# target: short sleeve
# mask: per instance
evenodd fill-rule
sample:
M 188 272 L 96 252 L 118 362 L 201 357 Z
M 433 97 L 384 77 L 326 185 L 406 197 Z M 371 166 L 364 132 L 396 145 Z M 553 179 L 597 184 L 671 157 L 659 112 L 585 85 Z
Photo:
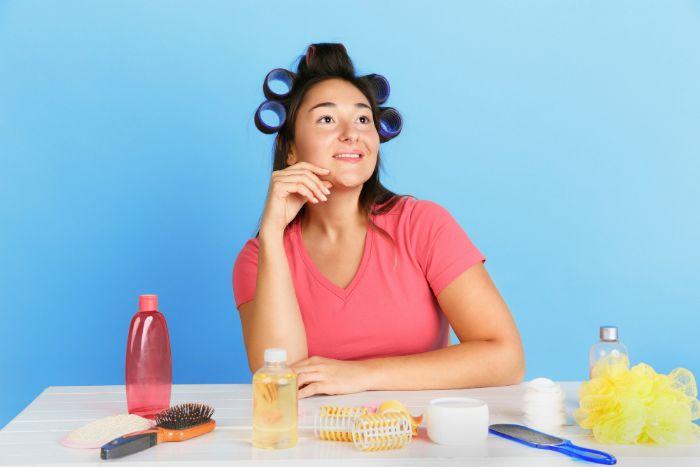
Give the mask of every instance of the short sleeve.
M 417 200 L 413 208 L 409 222 L 409 237 L 417 259 L 433 292 L 437 296 L 442 290 L 462 273 L 479 262 L 485 262 L 485 257 L 476 247 L 462 228 L 446 209 L 434 202 L 423 200 Z
M 249 239 L 239 253 L 235 262 L 233 270 L 233 286 L 234 298 L 238 309 L 243 304 L 253 299 L 255 295 L 257 277 L 258 261 L 258 243 L 256 239 Z

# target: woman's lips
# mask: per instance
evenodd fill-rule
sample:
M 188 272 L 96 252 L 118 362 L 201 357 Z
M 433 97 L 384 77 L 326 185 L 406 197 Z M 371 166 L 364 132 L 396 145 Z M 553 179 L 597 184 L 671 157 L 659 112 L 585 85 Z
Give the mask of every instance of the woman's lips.
M 352 163 L 356 163 L 360 162 L 363 157 L 361 154 L 356 154 L 348 153 L 346 154 L 333 156 L 334 159 L 343 162 Z

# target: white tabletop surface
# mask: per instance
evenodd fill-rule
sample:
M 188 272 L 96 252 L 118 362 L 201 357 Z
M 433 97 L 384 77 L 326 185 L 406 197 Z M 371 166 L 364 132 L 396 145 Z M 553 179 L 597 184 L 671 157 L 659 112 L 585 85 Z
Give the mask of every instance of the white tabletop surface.
M 142 452 L 116 460 L 104 461 L 99 459 L 99 450 L 73 449 L 64 447 L 58 443 L 70 431 L 96 419 L 127 412 L 124 386 L 49 387 L 0 432 L 0 465 L 60 465 L 81 466 L 106 464 L 199 466 L 252 464 L 257 465 L 452 465 L 543 466 L 586 465 L 554 452 L 535 449 L 490 435 L 484 444 L 468 447 L 450 447 L 434 444 L 426 437 L 424 425 L 418 436 L 404 449 L 369 453 L 360 451 L 350 443 L 321 441 L 313 438 L 313 414 L 321 404 L 352 406 L 370 404 L 378 405 L 382 400 L 399 399 L 415 415 L 423 413 L 429 400 L 437 397 L 463 396 L 481 399 L 489 405 L 491 423 L 522 423 L 521 402 L 524 386 L 517 386 L 441 391 L 374 391 L 348 395 L 313 397 L 300 402 L 300 437 L 297 447 L 285 450 L 270 451 L 253 448 L 250 443 L 252 406 L 250 385 L 208 385 L 173 385 L 171 404 L 200 401 L 215 407 L 216 431 L 182 443 L 164 443 Z M 588 433 L 574 425 L 571 414 L 577 406 L 578 382 L 563 382 L 569 422 L 561 431 L 549 433 L 572 440 L 576 444 L 606 451 L 617 457 L 619 466 L 700 466 L 700 444 L 671 447 L 602 445 L 596 442 Z

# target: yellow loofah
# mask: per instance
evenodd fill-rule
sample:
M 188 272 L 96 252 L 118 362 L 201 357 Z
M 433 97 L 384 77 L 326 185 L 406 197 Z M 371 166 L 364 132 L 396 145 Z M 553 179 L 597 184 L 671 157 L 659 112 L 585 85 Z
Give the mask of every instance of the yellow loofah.
M 695 443 L 700 435 L 700 428 L 692 421 L 700 419 L 700 405 L 695 378 L 688 369 L 679 368 L 666 375 L 656 373 L 651 366 L 641 363 L 630 369 L 627 356 L 604 358 L 594 366 L 591 380 L 583 383 L 579 391 L 580 405 L 573 415 L 577 422 L 583 429 L 591 429 L 597 441 L 605 443 L 630 444 L 658 444 L 663 445 Z

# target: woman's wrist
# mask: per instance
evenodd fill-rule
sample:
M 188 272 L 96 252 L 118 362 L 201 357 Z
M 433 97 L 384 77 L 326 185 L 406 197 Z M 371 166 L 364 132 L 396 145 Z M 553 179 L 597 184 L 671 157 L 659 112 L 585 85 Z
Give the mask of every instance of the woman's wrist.
M 363 368 L 364 380 L 365 391 L 373 390 L 377 389 L 380 385 L 379 376 L 380 371 L 379 368 L 379 359 L 370 359 L 368 360 L 364 360 L 359 362 Z
M 283 239 L 284 235 L 284 229 L 277 229 L 271 228 L 261 227 L 258 237 L 260 243 L 278 243 Z

